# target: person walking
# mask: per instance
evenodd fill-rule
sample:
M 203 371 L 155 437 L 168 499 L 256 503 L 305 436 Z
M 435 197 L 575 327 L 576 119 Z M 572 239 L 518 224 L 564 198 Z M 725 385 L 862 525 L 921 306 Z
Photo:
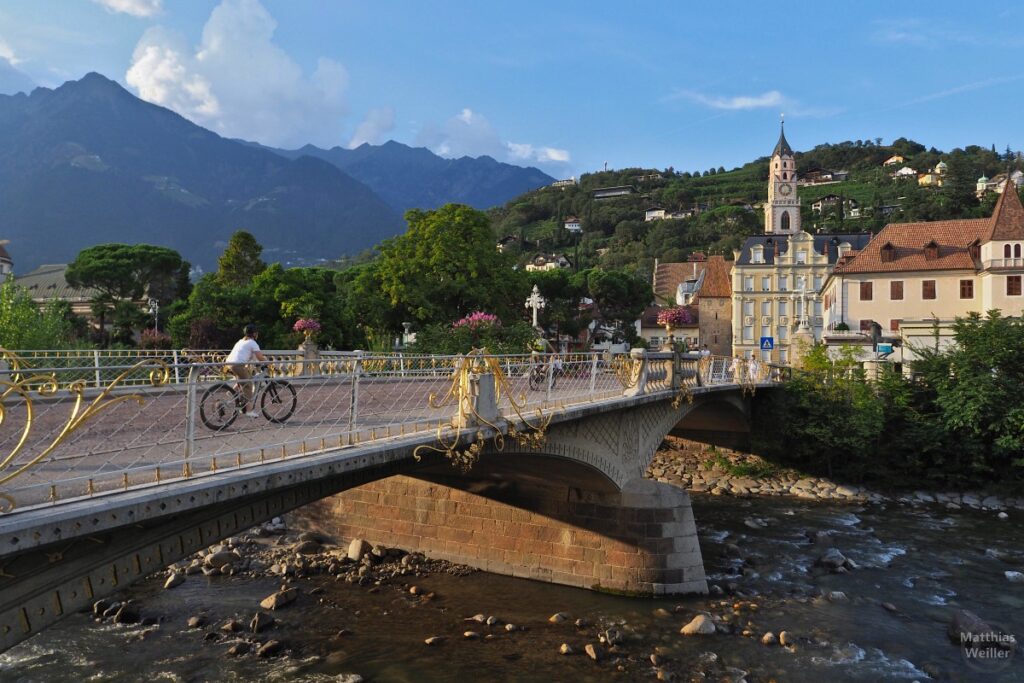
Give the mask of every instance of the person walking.
M 225 360 L 226 368 L 238 381 L 236 385 L 244 398 L 245 402 L 243 413 L 246 417 L 256 418 L 260 415 L 251 404 L 253 395 L 252 374 L 247 366 L 254 359 L 265 363 L 266 357 L 262 352 L 257 342 L 258 332 L 256 325 L 250 323 L 246 325 L 243 331 L 244 336 L 237 341 Z

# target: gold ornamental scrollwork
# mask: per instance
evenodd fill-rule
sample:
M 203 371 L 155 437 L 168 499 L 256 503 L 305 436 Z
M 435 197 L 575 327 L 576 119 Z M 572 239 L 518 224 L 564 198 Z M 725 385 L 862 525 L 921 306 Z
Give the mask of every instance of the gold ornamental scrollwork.
M 464 442 L 464 437 L 471 423 L 486 425 L 494 431 L 490 441 L 496 451 L 503 451 L 505 444 L 506 430 L 478 413 L 472 390 L 472 375 L 478 375 L 488 371 L 494 376 L 496 397 L 506 396 L 520 424 L 518 429 L 512 420 L 507 420 L 507 436 L 522 446 L 537 447 L 543 445 L 552 416 L 545 417 L 542 410 L 536 409 L 536 418 L 526 417 L 526 396 L 520 392 L 517 401 L 512 386 L 498 358 L 487 354 L 486 349 L 475 349 L 457 361 L 448 390 L 440 398 L 432 392 L 427 400 L 431 408 L 439 409 L 454 403 L 456 411 L 449 425 L 439 421 L 436 430 L 437 446 L 421 445 L 414 449 L 413 456 L 418 462 L 424 452 L 430 451 L 443 454 L 453 465 L 467 473 L 479 458 L 488 441 L 481 430 L 474 431 Z M 454 435 L 446 441 L 445 434 L 446 428 L 454 428 Z
M 613 358 L 611 362 L 611 367 L 617 379 L 624 389 L 629 389 L 636 386 L 642 373 L 643 361 L 639 359 L 635 359 L 627 355 L 620 355 Z
M 151 385 L 155 387 L 166 385 L 170 380 L 170 368 L 162 360 L 151 358 L 136 363 L 119 375 L 90 401 L 86 402 L 85 393 L 88 384 L 83 380 L 74 381 L 63 390 L 74 398 L 73 407 L 64 425 L 55 437 L 38 453 L 26 462 L 18 464 L 14 462 L 27 443 L 35 423 L 35 399 L 56 396 L 60 390 L 56 374 L 12 375 L 11 380 L 0 380 L 0 427 L 8 421 L 10 407 L 23 404 L 25 411 L 25 422 L 19 439 L 9 454 L 0 461 L 0 487 L 5 487 L 13 480 L 39 464 L 74 433 L 98 415 L 115 405 L 128 401 L 134 401 L 141 406 L 146 401 L 143 394 L 135 393 L 112 396 L 112 392 L 137 371 L 149 368 L 148 378 Z M 11 512 L 16 506 L 16 500 L 10 494 L 0 491 L 0 513 Z M 15 397 L 21 399 L 10 402 Z

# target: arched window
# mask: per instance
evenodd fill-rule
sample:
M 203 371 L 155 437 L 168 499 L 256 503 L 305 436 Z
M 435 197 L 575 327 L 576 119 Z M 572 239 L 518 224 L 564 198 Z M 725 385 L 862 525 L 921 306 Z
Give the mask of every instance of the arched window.
M 1021 256 L 1021 246 L 1020 244 L 1016 244 L 1015 246 L 1014 244 L 1014 258 L 1020 258 Z
M 1007 244 L 1005 245 L 1004 246 L 1004 258 L 1010 258 L 1011 256 L 1011 245 Z
M 788 174 L 787 172 L 783 172 L 782 177 L 783 180 L 787 180 L 788 178 Z
M 784 211 L 781 215 L 780 231 L 784 232 L 788 232 L 790 228 L 790 216 L 788 211 Z

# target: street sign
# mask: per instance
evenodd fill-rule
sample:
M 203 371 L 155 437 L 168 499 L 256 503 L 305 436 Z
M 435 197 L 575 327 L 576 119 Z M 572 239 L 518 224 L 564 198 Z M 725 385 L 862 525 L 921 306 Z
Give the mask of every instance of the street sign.
M 760 337 L 760 350 L 774 350 L 774 338 L 769 336 L 770 337 Z
M 893 351 L 893 345 L 890 343 L 877 343 L 877 352 L 883 354 L 891 354 Z

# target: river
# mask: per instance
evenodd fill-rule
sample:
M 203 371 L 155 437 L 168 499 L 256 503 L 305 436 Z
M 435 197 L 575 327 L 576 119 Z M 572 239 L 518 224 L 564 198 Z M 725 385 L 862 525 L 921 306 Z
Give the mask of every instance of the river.
M 294 604 L 275 613 L 278 623 L 263 636 L 281 640 L 291 652 L 283 657 L 227 656 L 233 636 L 220 637 L 219 626 L 233 617 L 247 624 L 260 600 L 279 586 L 272 577 L 255 578 L 190 576 L 183 585 L 165 591 L 162 577 L 152 577 L 129 591 L 141 613 L 161 618 L 159 627 L 97 623 L 88 614 L 77 614 L 0 656 L 0 682 L 162 681 L 270 681 L 316 683 L 334 681 L 415 682 L 448 681 L 626 681 L 663 679 L 723 681 L 818 683 L 825 681 L 1024 681 L 1024 653 L 1008 661 L 1000 672 L 985 671 L 947 638 L 951 612 L 964 607 L 1006 632 L 1024 635 L 1024 584 L 1010 582 L 1003 572 L 1024 569 L 1024 514 L 1016 510 L 1004 521 L 991 512 L 894 505 L 824 503 L 786 498 L 737 498 L 694 495 L 694 505 L 708 577 L 725 595 L 660 599 L 630 599 L 478 572 L 460 576 L 439 572 L 420 577 L 402 576 L 371 588 L 320 575 L 295 581 L 303 593 Z M 607 659 L 596 663 L 583 654 L 559 655 L 563 642 L 579 653 L 611 626 L 624 638 Z M 736 632 L 683 637 L 678 630 L 702 610 L 727 619 Z M 831 543 L 858 567 L 837 575 L 814 565 Z M 761 644 L 762 634 L 786 631 L 795 644 L 789 647 Z M 464 620 L 477 614 L 498 618 L 495 627 Z M 204 616 L 206 628 L 187 628 L 189 616 Z M 411 584 L 435 596 L 429 600 L 409 593 Z M 555 611 L 571 616 L 559 625 L 547 621 Z M 447 636 L 439 647 L 423 644 L 429 636 Z M 478 631 L 480 639 L 464 640 L 465 630 Z M 508 632 L 504 623 L 523 628 Z

